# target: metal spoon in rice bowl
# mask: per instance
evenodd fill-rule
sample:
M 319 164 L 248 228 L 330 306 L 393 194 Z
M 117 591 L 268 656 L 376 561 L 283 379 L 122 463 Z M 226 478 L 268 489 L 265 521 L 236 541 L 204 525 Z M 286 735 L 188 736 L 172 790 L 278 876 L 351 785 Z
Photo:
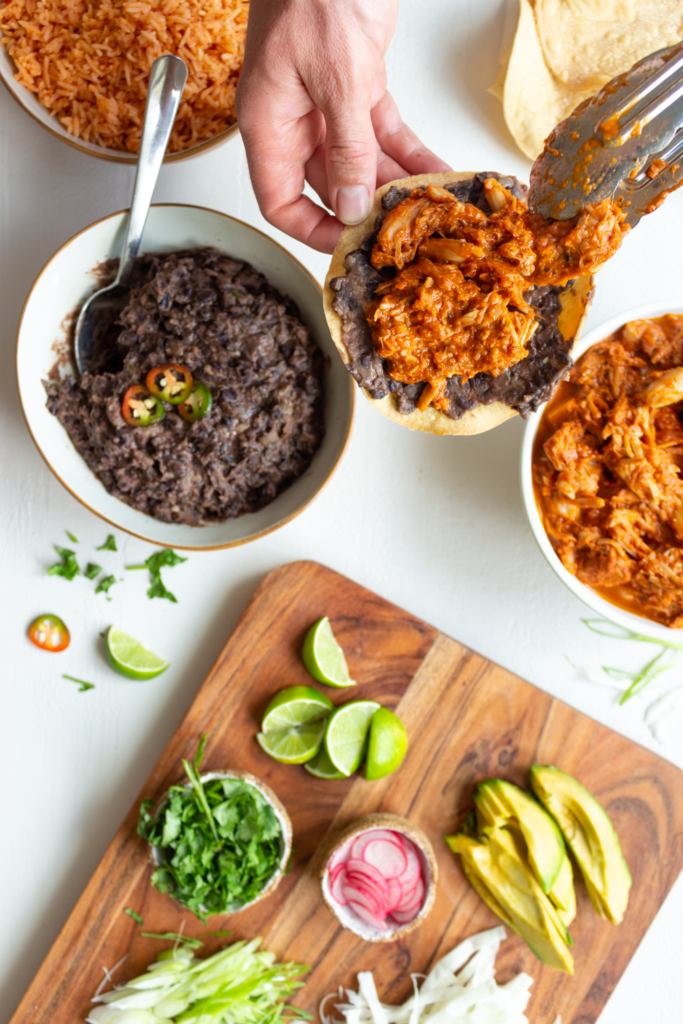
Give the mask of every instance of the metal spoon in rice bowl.
M 164 55 L 156 59 L 151 68 L 133 196 L 117 276 L 112 284 L 95 292 L 82 307 L 77 321 L 74 338 L 74 349 L 77 368 L 81 375 L 86 371 L 88 363 L 94 353 L 98 336 L 105 332 L 125 306 L 129 296 L 127 287 L 139 249 L 155 186 L 188 74 L 184 60 L 171 55 Z

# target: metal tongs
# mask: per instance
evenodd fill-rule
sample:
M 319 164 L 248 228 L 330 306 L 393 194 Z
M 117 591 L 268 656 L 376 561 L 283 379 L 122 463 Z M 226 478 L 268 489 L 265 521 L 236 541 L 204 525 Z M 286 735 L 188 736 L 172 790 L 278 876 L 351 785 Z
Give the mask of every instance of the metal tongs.
M 667 193 L 683 182 L 683 42 L 648 56 L 608 83 L 593 97 L 580 104 L 549 136 L 544 151 L 533 164 L 530 180 L 529 207 L 544 217 L 561 220 L 573 217 L 584 204 L 612 199 L 624 208 L 628 225 L 634 227 L 644 215 L 657 207 Z

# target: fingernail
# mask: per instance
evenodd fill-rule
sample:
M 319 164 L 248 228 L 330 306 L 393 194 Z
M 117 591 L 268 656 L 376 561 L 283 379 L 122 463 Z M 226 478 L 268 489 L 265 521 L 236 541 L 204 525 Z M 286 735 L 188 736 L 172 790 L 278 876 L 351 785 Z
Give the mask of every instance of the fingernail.
M 369 213 L 370 205 L 370 197 L 368 189 L 362 185 L 341 187 L 337 192 L 336 199 L 336 215 L 345 225 L 355 225 L 363 221 Z

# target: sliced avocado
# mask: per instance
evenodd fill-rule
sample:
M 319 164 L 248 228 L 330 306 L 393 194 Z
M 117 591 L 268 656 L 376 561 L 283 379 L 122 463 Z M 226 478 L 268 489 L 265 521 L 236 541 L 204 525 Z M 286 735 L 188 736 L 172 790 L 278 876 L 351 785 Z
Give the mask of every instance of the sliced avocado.
M 529 863 L 544 892 L 548 894 L 552 891 L 566 857 L 565 845 L 561 833 L 554 820 L 532 796 L 506 780 L 491 779 L 479 784 L 474 797 L 482 832 L 487 826 L 499 828 L 515 822 L 521 831 L 526 845 Z
M 528 851 L 521 830 L 514 824 L 509 824 L 503 831 L 511 835 L 520 858 L 528 868 Z M 548 893 L 549 905 L 548 912 L 551 916 L 566 945 L 573 946 L 573 941 L 562 918 L 558 909 Z
M 486 834 L 477 839 L 462 833 L 447 839 L 450 848 L 461 856 L 466 875 L 489 908 L 527 943 L 539 960 L 567 973 L 573 974 L 573 960 L 565 945 L 566 932 L 547 896 L 545 895 L 510 832 L 503 828 L 499 829 L 491 827 Z
M 557 913 L 559 918 L 565 928 L 572 922 L 576 915 L 576 899 L 573 881 L 573 874 L 570 859 L 565 851 L 559 873 L 552 889 L 547 894 Z M 521 854 L 528 859 L 528 851 L 521 830 L 511 821 L 506 827 L 514 837 Z M 570 945 L 574 945 L 567 931 L 566 942 Z
M 467 879 L 479 896 L 492 912 L 498 916 L 511 930 L 516 931 L 513 921 L 476 872 L 470 865 L 469 860 L 466 856 L 462 856 L 461 861 L 464 873 Z
M 573 880 L 573 872 L 569 857 L 565 854 L 559 873 L 552 889 L 548 894 L 551 901 L 557 909 L 558 915 L 565 926 L 569 925 L 574 919 L 576 915 L 576 898 Z
M 531 770 L 531 783 L 536 795 L 556 821 L 576 859 L 592 902 L 598 914 L 616 924 L 622 920 L 627 906 L 632 880 L 611 821 L 605 811 L 588 791 L 575 779 L 555 767 L 535 765 Z

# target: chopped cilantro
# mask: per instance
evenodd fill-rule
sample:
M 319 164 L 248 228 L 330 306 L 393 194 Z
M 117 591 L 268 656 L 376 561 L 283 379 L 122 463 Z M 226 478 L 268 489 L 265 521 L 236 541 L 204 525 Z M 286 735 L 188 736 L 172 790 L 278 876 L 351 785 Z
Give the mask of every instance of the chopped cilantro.
M 70 581 L 81 572 L 76 560 L 75 552 L 71 550 L 55 545 L 56 550 L 63 562 L 51 566 L 47 571 L 48 575 L 60 576 Z
M 108 593 L 108 591 L 116 582 L 114 575 L 110 575 L 100 580 L 95 590 L 96 594 L 101 592 Z
M 109 534 L 105 542 L 96 550 L 110 550 L 115 552 L 117 551 L 116 542 L 114 535 Z
M 200 949 L 203 945 L 202 940 L 174 932 L 159 933 L 141 932 L 141 936 L 143 937 L 168 941 L 173 941 L 183 945 L 190 949 Z
M 78 543 L 78 540 L 69 530 L 65 531 L 69 539 L 70 539 L 72 543 Z
M 147 591 L 147 597 L 152 598 L 165 598 L 173 603 L 177 603 L 176 597 L 166 587 L 161 578 L 161 569 L 166 567 L 170 568 L 188 560 L 179 556 L 171 549 L 162 549 L 149 557 L 143 564 L 127 566 L 128 570 L 148 569 L 151 577 L 151 584 Z
M 125 913 L 135 921 L 141 926 L 143 925 L 143 920 L 142 916 L 130 908 L 125 908 Z
M 137 832 L 150 843 L 164 851 L 164 862 L 153 874 L 152 883 L 161 893 L 172 892 L 175 899 L 191 910 L 204 922 L 209 915 L 234 911 L 255 898 L 265 887 L 278 869 L 282 847 L 282 829 L 274 810 L 257 789 L 240 779 L 214 779 L 201 781 L 200 766 L 205 741 L 203 736 L 193 766 L 186 760 L 182 762 L 192 786 L 176 785 L 171 787 L 159 812 L 154 814 L 155 800 L 142 800 Z
M 63 673 L 63 678 L 76 683 L 79 684 L 79 692 L 83 692 L 95 688 L 95 684 L 90 683 Z
M 89 580 L 94 580 L 97 575 L 102 571 L 102 567 L 96 564 L 89 562 L 82 574 Z

